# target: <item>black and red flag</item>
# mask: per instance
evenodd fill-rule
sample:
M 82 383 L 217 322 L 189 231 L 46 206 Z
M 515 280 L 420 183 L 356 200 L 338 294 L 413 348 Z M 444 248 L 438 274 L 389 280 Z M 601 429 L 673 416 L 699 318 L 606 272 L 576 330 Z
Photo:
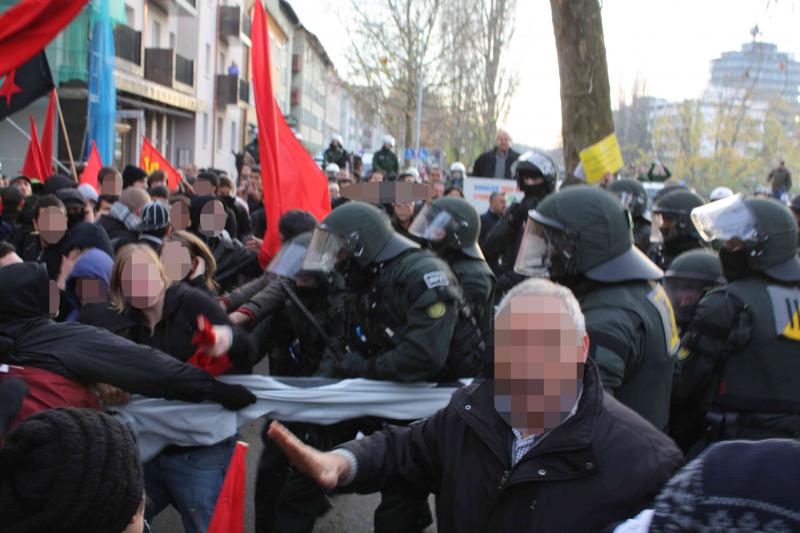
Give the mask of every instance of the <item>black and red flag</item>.
M 54 86 L 49 66 L 44 51 L 42 51 L 27 62 L 15 68 L 4 74 L 0 74 L 0 121 L 17 111 L 21 110 L 37 99 L 47 94 Z

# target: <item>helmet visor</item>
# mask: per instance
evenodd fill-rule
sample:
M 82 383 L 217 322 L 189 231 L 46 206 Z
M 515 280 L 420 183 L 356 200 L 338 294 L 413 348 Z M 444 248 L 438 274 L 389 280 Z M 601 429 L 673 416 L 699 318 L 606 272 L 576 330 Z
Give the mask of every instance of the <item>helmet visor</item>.
M 308 248 L 300 244 L 290 242 L 281 247 L 277 255 L 269 263 L 266 270 L 272 274 L 288 278 L 293 278 L 303 267 Z
M 527 221 L 523 237 L 514 267 L 515 272 L 528 277 L 548 277 L 548 260 L 550 248 L 549 240 L 544 227 L 530 217 Z
M 408 230 L 410 234 L 434 242 L 441 242 L 447 235 L 447 231 L 453 222 L 453 217 L 447 212 L 428 204 L 424 207 L 413 221 Z
M 345 240 L 326 230 L 320 228 L 316 228 L 313 234 L 306 254 L 301 269 L 313 271 L 323 271 L 330 272 L 335 270 L 337 264 L 349 258 L 350 253 Z
M 737 194 L 728 198 L 694 208 L 691 212 L 691 218 L 702 239 L 710 243 L 727 241 L 736 238 L 745 241 L 754 240 L 757 235 L 756 221 L 752 213 L 745 203 L 741 195 Z

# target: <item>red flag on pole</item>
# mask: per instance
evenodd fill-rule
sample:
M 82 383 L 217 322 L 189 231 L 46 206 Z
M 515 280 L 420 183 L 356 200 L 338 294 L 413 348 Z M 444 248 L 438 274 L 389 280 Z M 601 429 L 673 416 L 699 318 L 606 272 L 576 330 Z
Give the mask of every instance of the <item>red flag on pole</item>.
M 92 144 L 89 158 L 85 167 L 79 179 L 80 184 L 86 183 L 90 185 L 100 194 L 100 189 L 98 181 L 98 174 L 102 166 L 102 162 L 94 140 Z
M 53 131 L 54 123 L 55 101 L 55 89 L 51 89 L 50 93 L 47 113 L 40 142 L 43 156 L 43 161 L 45 165 L 44 169 L 48 175 L 53 174 Z
M 167 186 L 170 191 L 177 191 L 181 179 L 180 175 L 150 142 L 146 137 L 143 137 L 141 151 L 140 161 L 139 166 L 149 174 L 156 170 L 160 170 L 164 172 L 167 178 Z
M 41 51 L 81 10 L 88 0 L 22 0 L 0 15 L 0 75 L 4 74 L 29 60 Z
M 43 159 L 43 155 L 36 126 L 33 115 L 30 115 L 30 141 L 21 173 L 31 179 L 37 179 L 43 183 L 50 174 L 45 171 L 45 164 Z
M 234 449 L 222 487 L 220 491 L 207 533 L 244 533 L 244 513 L 246 466 L 245 458 L 248 445 L 240 440 Z
M 267 230 L 259 257 L 260 262 L 263 268 L 276 253 L 279 247 L 278 222 L 281 215 L 292 209 L 305 209 L 321 220 L 330 210 L 330 203 L 327 178 L 289 128 L 275 100 L 273 92 L 269 51 L 269 37 L 265 10 L 260 0 L 254 3 L 254 13 L 251 31 L 253 87 L 256 111 L 259 129 L 258 138 L 264 202 L 267 221 Z

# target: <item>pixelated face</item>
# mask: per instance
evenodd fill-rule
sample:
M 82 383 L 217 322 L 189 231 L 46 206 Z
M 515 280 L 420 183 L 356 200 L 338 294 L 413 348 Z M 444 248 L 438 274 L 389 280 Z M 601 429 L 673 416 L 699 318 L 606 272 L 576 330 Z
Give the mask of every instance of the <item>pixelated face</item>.
M 223 205 L 218 199 L 205 203 L 201 210 L 199 227 L 200 233 L 207 237 L 216 237 L 220 235 L 225 228 L 226 218 L 226 213 Z
M 192 266 L 192 259 L 190 251 L 181 242 L 175 241 L 169 241 L 164 243 L 161 252 L 161 259 L 168 277 L 171 281 L 175 282 L 183 280 L 188 276 Z
M 194 185 L 195 194 L 200 195 L 211 195 L 215 194 L 215 188 L 211 182 L 205 179 L 197 179 Z
M 60 241 L 66 232 L 67 226 L 67 217 L 63 210 L 55 206 L 50 206 L 40 210 L 39 215 L 36 220 L 36 227 L 42 240 L 47 244 L 51 245 Z
M 114 172 L 104 176 L 101 188 L 101 194 L 106 195 L 119 196 L 121 193 L 123 185 L 122 178 L 118 173 Z
M 49 314 L 51 318 L 55 318 L 58 316 L 60 304 L 60 291 L 57 284 L 55 280 L 49 280 L 48 291 L 48 306 Z
M 583 367 L 588 351 L 588 336 L 579 336 L 576 326 L 560 298 L 552 296 L 521 295 L 512 299 L 495 318 L 494 395 L 495 408 L 509 425 L 526 434 L 537 434 L 555 428 L 568 416 L 576 401 L 579 380 L 583 375 Z
M 107 290 L 106 285 L 99 280 L 96 279 L 80 278 L 76 281 L 75 288 L 75 293 L 82 305 L 102 302 L 106 300 Z
M 143 309 L 149 308 L 156 304 L 163 295 L 166 287 L 160 275 L 158 265 L 153 263 L 148 255 L 141 251 L 135 251 L 124 266 L 122 272 L 122 291 L 126 301 L 136 308 Z
M 170 223 L 173 231 L 185 230 L 190 224 L 190 215 L 188 206 L 184 202 L 176 201 L 170 207 Z

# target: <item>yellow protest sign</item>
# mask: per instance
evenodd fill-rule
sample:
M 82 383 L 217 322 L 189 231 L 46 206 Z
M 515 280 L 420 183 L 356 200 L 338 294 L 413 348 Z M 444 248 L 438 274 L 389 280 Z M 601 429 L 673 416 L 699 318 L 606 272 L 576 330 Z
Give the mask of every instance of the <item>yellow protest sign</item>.
M 597 143 L 581 151 L 579 155 L 581 161 L 586 175 L 587 183 L 591 184 L 597 182 L 607 173 L 615 173 L 624 166 L 622 155 L 619 146 L 616 134 L 613 133 Z

